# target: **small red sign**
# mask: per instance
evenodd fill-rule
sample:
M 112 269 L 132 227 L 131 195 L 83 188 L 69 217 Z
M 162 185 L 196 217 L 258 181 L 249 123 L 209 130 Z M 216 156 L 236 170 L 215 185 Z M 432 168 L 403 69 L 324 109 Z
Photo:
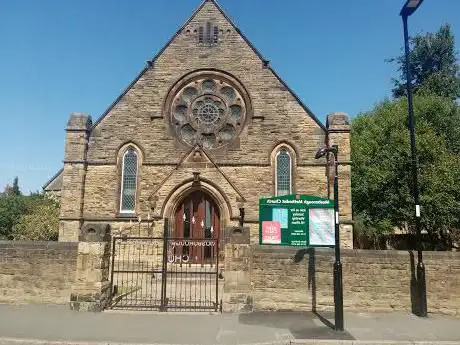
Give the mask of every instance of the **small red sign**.
M 262 243 L 267 244 L 281 244 L 281 226 L 279 222 L 275 221 L 262 221 Z

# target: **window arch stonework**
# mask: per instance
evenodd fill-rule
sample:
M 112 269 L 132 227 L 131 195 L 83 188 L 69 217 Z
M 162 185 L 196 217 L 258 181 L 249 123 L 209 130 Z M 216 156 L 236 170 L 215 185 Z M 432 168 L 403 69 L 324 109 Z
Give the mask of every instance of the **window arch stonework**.
M 292 193 L 292 161 L 291 157 L 289 153 L 286 149 L 281 149 L 276 156 L 276 195 L 279 196 L 287 195 Z
M 119 183 L 119 199 L 118 212 L 121 214 L 134 214 L 136 211 L 138 195 L 139 173 L 139 169 L 141 162 L 140 150 L 136 147 L 134 145 L 128 144 L 121 149 L 119 153 L 119 174 L 120 178 Z
M 226 74 L 215 71 L 202 71 L 193 73 L 177 83 L 170 91 L 165 106 L 165 111 L 168 115 L 170 125 L 177 139 L 187 146 L 201 145 L 206 149 L 212 150 L 225 146 L 237 138 L 245 125 L 251 112 L 249 97 L 243 86 L 234 78 Z
M 273 196 L 280 196 L 296 193 L 296 154 L 295 150 L 285 144 L 278 144 L 273 150 L 271 156 L 273 183 Z

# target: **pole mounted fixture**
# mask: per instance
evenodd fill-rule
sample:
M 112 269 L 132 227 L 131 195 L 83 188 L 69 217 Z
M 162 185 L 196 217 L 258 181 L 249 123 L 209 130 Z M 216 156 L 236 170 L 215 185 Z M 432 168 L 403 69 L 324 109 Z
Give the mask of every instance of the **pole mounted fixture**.
M 334 287 L 335 331 L 344 331 L 343 301 L 342 266 L 340 258 L 340 248 L 339 215 L 338 177 L 338 145 L 333 145 L 322 147 L 315 153 L 315 159 L 319 159 L 329 153 L 334 155 L 334 201 L 335 237 L 335 260 L 333 274 Z
M 418 162 L 415 132 L 415 127 L 412 84 L 410 60 L 410 53 L 408 29 L 408 17 L 414 13 L 424 0 L 407 0 L 400 13 L 403 21 L 405 57 L 406 82 L 408 105 L 408 120 L 410 137 L 411 157 L 412 183 L 413 189 L 414 207 L 416 238 L 417 255 L 418 259 L 417 266 L 417 275 L 416 279 L 417 293 L 416 299 L 418 303 L 416 314 L 421 317 L 427 317 L 427 311 L 426 283 L 425 268 L 423 261 L 422 247 L 421 226 L 420 201 L 418 178 Z
M 324 156 L 328 153 L 332 153 L 335 154 L 339 151 L 338 150 L 337 146 L 330 147 L 324 146 L 326 147 L 322 147 L 319 149 L 318 150 L 315 155 L 315 159 L 318 159 Z
M 403 17 L 407 17 L 413 14 L 421 4 L 424 1 L 422 0 L 407 0 L 403 7 L 402 8 L 400 14 Z

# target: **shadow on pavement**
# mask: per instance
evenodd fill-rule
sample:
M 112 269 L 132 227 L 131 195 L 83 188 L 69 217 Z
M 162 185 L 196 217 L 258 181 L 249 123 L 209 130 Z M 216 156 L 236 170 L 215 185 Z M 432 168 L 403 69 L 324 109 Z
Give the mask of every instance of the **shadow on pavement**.
M 312 312 L 254 312 L 250 314 L 242 314 L 238 317 L 241 324 L 252 325 L 261 325 L 273 328 L 288 329 L 296 339 L 329 339 L 352 340 L 356 339 L 347 332 L 335 332 L 331 326 L 332 325 L 324 316 L 320 316 Z

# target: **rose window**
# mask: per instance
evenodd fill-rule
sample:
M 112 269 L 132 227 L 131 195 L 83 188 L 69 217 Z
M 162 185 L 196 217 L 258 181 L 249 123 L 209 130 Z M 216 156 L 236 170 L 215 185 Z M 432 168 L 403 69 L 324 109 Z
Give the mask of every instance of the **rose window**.
M 198 108 L 196 112 L 197 114 L 197 120 L 202 122 L 202 123 L 210 125 L 216 122 L 219 118 L 219 108 L 215 105 L 212 103 L 208 102 L 203 104 L 202 104 L 199 109 Z
M 171 115 L 171 124 L 180 140 L 189 145 L 201 144 L 208 149 L 218 148 L 232 141 L 241 131 L 246 119 L 246 102 L 240 87 L 235 86 L 236 82 L 219 75 L 212 77 L 208 76 L 194 79 L 173 89 L 168 107 Z

